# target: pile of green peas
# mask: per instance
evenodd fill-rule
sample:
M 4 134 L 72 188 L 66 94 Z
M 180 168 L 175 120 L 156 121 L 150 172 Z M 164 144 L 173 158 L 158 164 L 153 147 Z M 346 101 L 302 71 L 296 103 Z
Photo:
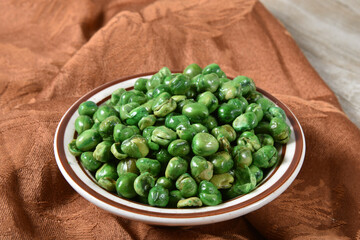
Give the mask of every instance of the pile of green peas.
M 153 206 L 175 208 L 210 206 L 218 205 L 224 201 L 251 192 L 264 177 L 264 171 L 274 166 L 279 160 L 279 148 L 290 140 L 290 128 L 285 122 L 286 116 L 284 111 L 257 91 L 253 80 L 245 76 L 238 76 L 230 81 L 217 64 L 211 64 L 202 69 L 198 64 L 191 64 L 181 73 L 172 73 L 166 66 L 149 79 L 143 78 L 136 79 L 133 90 L 118 89 L 112 93 L 111 97 L 104 105 L 98 106 L 92 101 L 82 102 L 78 109 L 79 116 L 74 123 L 78 136 L 69 143 L 68 148 L 74 156 L 79 157 L 84 168 L 93 173 L 98 184 L 106 190 L 116 193 L 120 196 Z

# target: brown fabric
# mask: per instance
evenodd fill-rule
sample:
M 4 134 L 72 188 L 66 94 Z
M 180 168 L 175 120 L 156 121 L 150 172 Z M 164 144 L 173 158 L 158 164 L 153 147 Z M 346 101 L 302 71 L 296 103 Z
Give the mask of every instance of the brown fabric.
M 101 239 L 157 239 L 161 238 L 200 239 L 262 239 L 336 239 L 359 238 L 360 176 L 359 129 L 352 124 L 342 111 L 334 95 L 309 64 L 287 31 L 259 2 L 240 0 L 225 1 L 207 0 L 196 1 L 188 0 L 157 1 L 133 0 L 93 1 L 88 0 L 66 1 L 62 0 L 46 1 L 0 1 L 0 190 L 0 238 Z M 164 66 L 174 69 L 182 69 L 193 61 L 203 66 L 213 62 L 218 63 L 229 76 L 244 75 L 252 77 L 258 86 L 273 94 L 287 104 L 298 118 L 304 129 L 307 145 L 306 157 L 302 170 L 290 188 L 274 201 L 262 208 L 243 217 L 221 223 L 197 227 L 156 227 L 114 216 L 96 207 L 84 199 L 71 188 L 58 170 L 53 153 L 53 140 L 55 129 L 61 117 L 74 101 L 90 90 L 102 84 L 124 76 L 157 70 Z

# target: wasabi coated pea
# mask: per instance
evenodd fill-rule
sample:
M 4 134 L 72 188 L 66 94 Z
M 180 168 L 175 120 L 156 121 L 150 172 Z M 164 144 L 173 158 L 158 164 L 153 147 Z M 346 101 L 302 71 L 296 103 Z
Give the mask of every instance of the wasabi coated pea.
M 201 200 L 197 197 L 189 197 L 191 198 L 183 199 L 182 199 L 178 201 L 177 206 L 179 208 L 196 207 L 201 207 L 203 205 Z
M 83 152 L 80 158 L 81 162 L 85 168 L 86 169 L 90 171 L 96 171 L 103 163 L 99 161 L 96 160 L 93 156 L 93 152 Z
M 134 183 L 138 175 L 135 174 L 131 172 L 127 172 L 120 175 L 116 182 L 116 191 L 119 196 L 127 198 L 133 198 L 138 195 L 137 194 L 134 188 Z
M 150 191 L 148 197 L 148 204 L 152 206 L 163 207 L 167 206 L 167 205 L 169 201 L 169 190 L 161 186 L 154 186 Z
M 242 132 L 243 131 L 248 131 L 253 129 L 257 126 L 258 122 L 256 115 L 252 112 L 247 112 L 243 114 L 242 114 L 234 120 L 232 125 L 235 130 L 238 131 Z
M 187 161 L 180 157 L 175 157 L 171 159 L 168 164 L 165 171 L 165 177 L 171 179 L 171 180 L 175 180 L 181 175 L 187 172 L 188 166 L 188 165 Z
M 171 179 L 169 179 L 165 177 L 161 177 L 157 179 L 155 186 L 161 186 L 167 189 L 171 189 L 170 190 L 172 189 L 174 185 Z
M 229 173 L 221 173 L 223 174 L 219 174 L 213 175 L 213 176 L 210 181 L 217 189 L 227 189 L 231 187 L 234 181 L 234 177 Z
M 121 123 L 119 118 L 115 116 L 111 116 L 103 120 L 99 126 L 99 133 L 103 139 L 104 140 L 108 140 L 112 141 L 113 139 L 113 135 L 114 129 L 116 125 Z
M 86 115 L 90 117 L 92 117 L 96 111 L 97 111 L 98 107 L 93 101 L 87 101 L 80 104 L 78 110 L 79 115 Z
M 76 157 L 81 155 L 82 153 L 82 151 L 77 148 L 76 145 L 76 141 L 74 138 L 68 145 L 68 149 L 71 154 Z
M 220 192 L 211 182 L 204 180 L 199 184 L 199 197 L 203 204 L 210 206 L 214 206 L 220 204 L 222 201 L 222 196 Z
M 196 76 L 197 75 L 202 73 L 202 69 L 198 64 L 194 63 L 195 64 L 191 64 L 187 66 L 184 70 L 183 74 L 189 77 L 190 79 Z
M 140 171 L 139 170 L 136 166 L 136 159 L 134 158 L 129 158 L 122 160 L 118 163 L 117 168 L 117 172 L 119 176 L 129 172 L 134 174 L 139 175 Z
M 209 111 L 207 107 L 202 103 L 196 102 L 198 103 L 190 103 L 184 106 L 182 110 L 182 114 L 186 116 L 187 116 L 190 121 L 195 123 L 199 123 L 207 117 L 208 117 L 209 113 Z
M 88 151 L 93 149 L 100 143 L 101 139 L 101 137 L 97 130 L 89 129 L 90 130 L 86 130 L 80 134 L 76 140 L 76 148 L 82 151 Z
M 192 149 L 195 155 L 204 156 L 209 156 L 215 153 L 216 153 L 219 148 L 219 144 L 215 137 L 210 134 L 206 133 L 197 133 L 194 137 L 192 141 Z
M 176 208 L 179 201 L 183 199 L 179 190 L 172 190 L 174 191 L 170 191 L 169 196 L 169 201 L 167 206 L 169 207 Z
M 278 159 L 278 153 L 275 147 L 273 146 L 265 146 L 261 148 L 258 151 L 253 154 L 253 161 L 255 166 L 262 168 L 268 168 L 274 166 Z
M 182 196 L 186 198 L 189 197 L 195 196 L 197 193 L 197 185 L 195 181 L 188 173 L 184 173 L 177 179 L 176 183 L 176 187 L 180 192 Z
M 213 174 L 213 164 L 205 159 L 204 157 L 198 156 L 194 156 L 191 161 L 190 164 L 191 174 L 195 179 L 198 183 L 199 182 L 203 180 L 209 180 L 212 178 Z
M 134 136 L 130 138 L 125 140 L 121 145 L 121 150 L 130 157 L 137 158 L 145 157 L 149 153 L 149 149 L 146 143 L 146 139 L 143 137 L 139 135 L 134 135 Z
M 136 193 L 140 196 L 144 197 L 148 196 L 150 189 L 154 187 L 155 183 L 155 181 L 153 177 L 148 172 L 144 172 L 146 173 L 143 173 L 136 178 L 134 182 L 134 189 Z
M 76 130 L 78 134 L 80 134 L 86 130 L 90 129 L 92 126 L 93 125 L 93 121 L 89 116 L 85 115 L 80 115 L 75 121 L 75 130 Z
M 136 162 L 136 167 L 139 169 L 141 173 L 148 172 L 154 177 L 155 177 L 159 174 L 161 169 L 161 165 L 159 161 L 153 159 L 147 158 L 139 158 Z
M 234 164 L 234 163 L 231 156 L 228 152 L 224 151 L 222 151 L 214 154 L 209 157 L 209 161 L 213 164 L 214 169 L 214 173 L 217 174 L 225 173 L 231 170 Z
M 178 139 L 171 142 L 168 147 L 168 151 L 171 155 L 176 156 L 178 156 L 183 157 L 188 155 L 190 151 L 190 146 L 186 140 Z
M 152 141 L 162 146 L 168 146 L 170 143 L 171 142 L 176 139 L 176 133 L 172 130 L 164 126 L 160 126 L 160 127 L 155 128 L 152 133 L 151 138 Z

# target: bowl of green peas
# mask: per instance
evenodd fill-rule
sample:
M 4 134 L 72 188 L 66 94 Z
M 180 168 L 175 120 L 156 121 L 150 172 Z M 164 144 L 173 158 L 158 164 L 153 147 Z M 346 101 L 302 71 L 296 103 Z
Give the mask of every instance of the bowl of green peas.
M 228 77 L 217 64 L 213 63 L 202 68 L 196 64 L 191 64 L 182 71 L 171 72 L 169 68 L 163 67 L 157 72 L 141 74 L 127 77 L 110 82 L 96 88 L 83 96 L 70 107 L 60 121 L 54 137 L 54 153 L 60 171 L 71 186 L 81 195 L 95 205 L 112 213 L 126 218 L 157 225 L 184 226 L 208 224 L 227 220 L 241 216 L 257 209 L 269 203 L 287 189 L 299 172 L 305 156 L 305 139 L 300 123 L 287 106 L 266 91 L 255 86 L 255 81 L 249 77 L 240 75 L 233 78 Z

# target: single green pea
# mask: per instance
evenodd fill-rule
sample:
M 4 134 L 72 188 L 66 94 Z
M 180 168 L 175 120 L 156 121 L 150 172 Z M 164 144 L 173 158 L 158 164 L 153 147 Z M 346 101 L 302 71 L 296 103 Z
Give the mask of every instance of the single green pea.
M 261 144 L 261 146 L 265 146 L 268 145 L 272 146 L 274 145 L 274 141 L 272 137 L 270 136 L 272 135 L 266 134 L 257 134 L 257 136 Z
M 165 126 L 173 130 L 176 130 L 177 126 L 181 124 L 190 124 L 190 122 L 187 116 L 183 115 L 179 115 L 174 113 L 170 113 L 170 114 L 166 116 L 165 121 Z
M 164 67 L 160 69 L 158 73 L 162 78 L 164 78 L 172 75 L 172 74 L 168 67 Z
M 156 143 L 162 146 L 166 146 L 170 144 L 170 142 L 171 142 L 176 139 L 176 133 L 172 130 L 164 126 L 162 126 L 155 128 L 152 133 L 151 140 Z
M 166 207 L 169 201 L 169 190 L 161 186 L 154 186 L 150 191 L 148 197 L 148 201 L 149 205 L 153 206 L 162 207 Z
M 139 78 L 135 81 L 134 85 L 134 89 L 139 91 L 146 92 L 147 88 L 146 90 L 146 86 L 148 79 L 144 78 Z
M 281 119 L 286 120 L 286 115 L 283 109 L 282 109 L 278 107 L 270 107 L 267 112 L 264 113 L 266 114 L 264 114 L 267 120 L 271 121 L 272 118 L 276 117 L 283 118 Z
M 108 105 L 103 105 L 99 107 L 95 113 L 94 112 L 93 119 L 96 121 L 101 122 L 107 118 L 107 117 L 114 116 L 118 116 L 118 114 L 116 110 L 112 107 Z
M 95 178 L 98 182 L 99 180 L 99 179 L 107 177 L 108 178 L 115 180 L 119 177 L 118 176 L 116 169 L 116 166 L 112 164 L 108 163 L 104 163 L 96 172 L 95 174 Z
M 160 162 L 154 159 L 146 158 L 139 158 L 136 162 L 136 166 L 140 171 L 140 173 L 149 172 L 151 176 L 155 177 L 159 174 L 161 169 L 161 165 Z
M 220 192 L 216 187 L 215 185 L 208 181 L 204 180 L 199 184 L 199 197 L 203 204 L 209 206 L 214 206 L 220 204 L 222 201 L 222 196 Z
M 101 138 L 101 137 L 97 130 L 90 129 L 88 130 L 86 130 L 79 135 L 76 140 L 76 147 L 81 151 L 87 151 L 91 150 L 96 147 L 99 142 L 100 144 Z
M 266 98 L 259 98 L 256 102 L 259 106 L 260 104 L 261 109 L 262 107 L 263 112 L 267 112 L 269 108 L 274 107 L 275 107 L 275 104 L 268 99 Z
M 201 93 L 197 98 L 197 102 L 204 104 L 208 109 L 208 112 L 211 113 L 215 111 L 218 107 L 219 105 L 217 97 L 212 93 L 209 91 L 208 91 Z
M 149 115 L 142 117 L 138 123 L 138 126 L 141 131 L 150 126 L 153 126 L 156 122 L 156 117 L 153 115 Z
M 218 76 L 214 73 L 212 73 L 205 75 L 201 75 L 195 76 L 192 80 L 192 84 L 196 87 L 196 91 L 199 93 L 209 91 L 213 93 L 216 92 L 220 85 L 220 81 Z
M 180 157 L 173 157 L 169 162 L 166 168 L 165 173 L 165 177 L 171 179 L 171 180 L 175 180 L 181 175 L 187 172 L 188 166 L 188 162 L 182 158 Z
M 166 168 L 168 164 L 168 163 L 173 156 L 166 150 L 168 149 L 159 149 L 161 150 L 156 153 L 156 159 L 160 162 L 161 166 L 161 172 L 163 172 L 164 173 Z
M 81 115 L 77 117 L 75 121 L 75 130 L 76 130 L 78 134 L 80 134 L 84 131 L 90 129 L 91 129 L 92 126 L 94 122 L 93 121 L 89 116 L 85 115 Z
M 263 178 L 263 171 L 261 169 L 254 165 L 251 165 L 249 168 L 254 175 L 255 175 L 257 185 L 259 183 L 260 183 Z
M 111 147 L 113 143 L 114 142 L 108 141 L 102 141 L 104 142 L 100 142 L 96 147 L 93 153 L 93 157 L 98 161 L 103 162 L 109 162 L 112 158 L 113 157 L 111 153 Z
M 182 196 L 186 198 L 189 197 L 195 196 L 197 193 L 197 186 L 196 182 L 188 173 L 184 173 L 178 178 L 175 184 L 177 189 L 179 190 Z
M 253 152 L 259 150 L 261 146 L 260 140 L 258 138 L 253 132 L 245 131 L 239 137 L 237 143 L 238 145 L 242 145 L 247 147 L 248 148 Z
M 183 199 L 179 190 L 172 190 L 174 191 L 170 191 L 169 196 L 169 201 L 167 206 L 170 207 L 174 208 L 177 207 L 177 203 L 181 200 Z
M 112 93 L 110 101 L 111 105 L 113 106 L 117 105 L 120 99 L 122 94 L 127 91 L 123 88 L 120 88 L 116 90 Z
M 227 81 L 229 82 L 222 83 L 218 91 L 219 100 L 222 101 L 226 101 L 237 97 L 241 97 L 241 86 L 235 82 L 233 81 Z
M 210 180 L 213 176 L 213 164 L 205 159 L 204 157 L 198 156 L 194 156 L 191 161 L 190 164 L 191 174 L 197 182 L 199 182 L 203 180 Z
M 81 155 L 80 160 L 84 167 L 86 169 L 90 171 L 94 171 L 101 167 L 101 166 L 103 163 L 99 161 L 96 160 L 93 156 L 93 152 L 83 152 Z
M 139 158 L 147 156 L 148 152 L 149 154 L 149 149 L 146 142 L 146 139 L 140 135 L 135 135 L 130 138 L 122 142 L 121 146 L 121 150 L 130 157 Z
M 169 190 L 171 190 L 174 186 L 174 185 L 171 179 L 169 179 L 165 177 L 161 177 L 157 179 L 155 186 L 161 186 Z
M 71 154 L 76 157 L 81 155 L 82 153 L 82 151 L 77 148 L 76 145 L 76 139 L 73 139 L 68 145 L 68 149 Z
M 168 151 L 171 155 L 176 156 L 184 157 L 190 153 L 190 147 L 187 141 L 185 140 L 180 139 L 176 139 L 170 143 L 168 147 Z
M 120 106 L 119 111 L 120 119 L 125 122 L 129 117 L 130 119 L 130 112 L 134 109 L 140 106 L 137 102 L 130 102 L 132 103 L 128 103 Z
M 133 198 L 138 195 L 137 194 L 134 188 L 134 183 L 137 177 L 138 177 L 137 174 L 130 172 L 126 172 L 121 175 L 119 175 L 119 177 L 116 182 L 116 191 L 119 196 L 127 198 Z
M 134 184 L 134 189 L 136 193 L 140 196 L 144 197 L 148 196 L 150 189 L 154 187 L 155 183 L 155 181 L 153 177 L 151 176 L 149 172 L 144 172 L 135 179 Z
M 160 117 L 164 117 L 175 110 L 177 105 L 175 100 L 173 99 L 169 93 L 165 92 L 162 93 L 154 99 L 154 102 L 152 108 L 153 111 L 155 116 Z
M 192 141 L 192 149 L 195 155 L 204 156 L 209 156 L 215 153 L 216 153 L 219 148 L 219 144 L 215 137 L 208 133 L 197 133 L 194 137 Z
M 197 75 L 202 73 L 202 69 L 198 64 L 194 63 L 189 65 L 184 69 L 183 74 L 190 78 L 190 79 L 196 76 Z
M 219 120 L 224 123 L 229 123 L 234 121 L 234 119 L 235 119 L 243 113 L 243 110 L 237 106 L 232 104 L 226 103 L 222 103 L 224 104 L 221 104 L 217 111 Z
M 261 98 L 263 98 L 263 96 L 260 92 L 254 91 L 252 92 L 251 92 L 248 94 L 243 96 L 246 96 L 247 101 L 250 103 L 257 103 L 257 100 Z
M 189 197 L 191 198 L 183 199 L 182 199 L 178 201 L 177 206 L 179 208 L 196 207 L 201 207 L 203 205 L 201 200 L 197 197 Z
M 216 118 L 214 118 L 214 117 L 210 115 L 201 123 L 210 131 L 216 127 L 218 126 L 218 124 Z
M 227 199 L 231 199 L 240 195 L 249 193 L 249 192 L 255 188 L 256 184 L 256 178 L 254 174 L 250 171 L 249 167 L 246 166 L 245 168 L 240 168 L 236 170 L 236 180 L 235 184 L 233 184 L 231 188 L 228 189 L 224 194 Z
M 120 176 L 126 173 L 133 173 L 137 175 L 141 174 L 140 173 L 139 169 L 136 166 L 136 159 L 134 158 L 127 158 L 120 161 L 117 166 L 117 172 L 119 176 Z
M 227 103 L 231 105 L 234 105 L 241 110 L 241 113 L 243 113 L 247 110 L 246 109 L 248 106 L 249 105 L 247 101 L 244 97 L 240 96 L 241 97 L 234 98 L 229 100 Z
M 209 114 L 208 108 L 204 104 L 197 102 L 195 103 L 190 103 L 184 106 L 182 110 L 182 114 L 188 117 L 188 119 L 192 122 L 199 123 L 206 118 Z
M 113 192 L 115 192 L 116 188 L 116 181 L 114 179 L 106 177 L 102 177 L 104 178 L 100 178 L 97 182 L 99 186 L 100 184 L 100 186 L 108 191 Z
M 209 161 L 213 164 L 214 172 L 216 174 L 226 173 L 227 172 L 231 170 L 234 164 L 234 162 L 231 156 L 228 152 L 224 151 L 222 151 L 214 154 L 209 157 Z
M 177 106 L 176 111 L 180 113 L 182 113 L 182 110 L 184 106 L 190 103 L 195 103 L 195 100 L 193 99 L 187 99 L 183 100 L 179 100 L 181 101 L 177 102 Z
M 126 123 L 129 125 L 137 125 L 140 120 L 144 117 L 148 116 L 149 114 L 147 110 L 144 106 L 140 106 L 130 111 L 129 116 L 126 120 Z
M 166 92 L 170 94 L 171 94 L 171 90 L 169 86 L 165 84 L 161 84 L 159 85 L 153 89 L 152 96 L 152 98 L 155 98 L 161 94 L 161 93 Z
M 103 120 L 99 126 L 99 133 L 103 139 L 104 140 L 113 140 L 113 136 L 115 125 L 120 124 L 121 122 L 119 118 L 115 116 L 111 116 Z
M 169 81 L 169 86 L 173 95 L 184 94 L 190 89 L 190 80 L 187 76 L 182 74 L 179 74 L 177 75 Z
M 242 114 L 236 118 L 233 122 L 233 128 L 237 131 L 243 132 L 244 131 L 248 131 L 253 129 L 257 126 L 258 122 L 255 113 L 251 112 L 247 112 L 243 114 Z
M 93 101 L 87 101 L 80 104 L 78 110 L 79 115 L 86 115 L 90 117 L 92 117 L 96 111 L 97 111 L 98 107 Z
M 153 100 L 153 90 L 148 90 L 150 91 L 147 91 L 145 95 L 146 95 L 147 99 Z M 147 197 L 146 200 L 147 202 Z M 145 201 L 145 198 L 144 199 Z
M 257 121 L 259 122 L 263 119 L 264 113 L 260 105 L 259 105 L 255 103 L 251 103 L 251 105 L 250 103 L 246 109 L 246 112 L 251 112 L 255 113 L 256 117 L 257 117 Z
M 122 124 L 117 124 L 114 126 L 113 137 L 115 142 L 122 142 L 125 140 L 130 138 L 135 135 L 140 133 L 140 130 L 137 128 L 133 126 L 126 126 Z
M 234 177 L 229 173 L 222 173 L 224 174 L 219 174 L 213 175 L 213 176 L 210 181 L 217 189 L 227 189 L 231 187 L 234 181 Z
M 256 88 L 254 81 L 250 78 L 245 76 L 238 76 L 233 79 L 234 82 L 240 84 L 241 86 L 242 91 L 242 95 L 245 96 L 249 95 L 251 93 L 255 92 Z
M 252 153 L 250 149 L 244 146 L 238 146 L 240 145 L 236 146 L 235 146 L 232 151 L 232 155 L 235 162 L 235 167 L 236 169 L 240 168 L 244 168 L 246 166 L 250 166 L 252 163 L 253 162 Z
M 193 127 L 196 133 L 208 133 L 208 129 L 203 125 L 199 123 L 195 123 L 197 124 L 192 124 Z
M 217 74 L 217 75 L 219 78 L 223 77 L 223 73 L 224 74 L 220 68 L 218 64 L 213 63 L 208 65 L 202 70 L 202 74 L 205 75 L 213 73 Z
M 272 137 L 273 137 L 274 141 L 278 143 L 285 144 L 289 141 L 291 132 L 290 128 L 287 124 L 283 119 L 278 117 L 274 117 L 270 122 L 269 126 L 269 130 Z
M 278 153 L 275 147 L 273 146 L 265 146 L 261 148 L 258 151 L 253 154 L 253 161 L 254 165 L 260 168 L 267 168 L 271 167 L 275 165 L 278 159 Z
M 193 138 L 196 134 L 197 133 L 197 129 L 192 125 L 186 124 L 179 124 L 176 129 L 177 136 L 181 139 L 185 140 L 189 142 L 191 142 Z

